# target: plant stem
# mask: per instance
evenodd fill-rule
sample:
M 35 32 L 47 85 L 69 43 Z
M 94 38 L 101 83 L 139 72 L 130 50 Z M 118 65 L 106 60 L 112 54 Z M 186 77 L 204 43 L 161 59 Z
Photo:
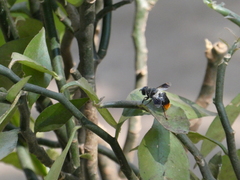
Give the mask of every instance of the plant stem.
M 208 180 L 215 180 L 215 179 L 212 175 L 207 163 L 204 158 L 199 151 L 191 141 L 188 137 L 187 135 L 183 134 L 176 134 L 176 136 L 182 143 L 190 152 L 194 157 L 199 168 L 203 177 L 203 179 Z
M 80 23 L 80 30 L 76 33 L 76 37 L 78 44 L 80 61 L 78 69 L 81 74 L 91 85 L 96 90 L 95 79 L 94 59 L 93 52 L 94 49 L 93 44 L 94 31 L 95 13 L 95 1 L 90 2 L 85 0 L 79 9 Z M 97 172 L 98 170 L 98 164 L 97 147 L 98 143 L 97 136 L 90 130 L 86 129 L 85 135 L 84 150 L 91 155 L 91 159 L 84 160 L 84 165 L 86 169 L 87 174 L 90 180 L 98 180 L 99 176 Z M 85 105 L 83 109 L 83 113 L 89 120 L 95 124 L 98 124 L 97 111 L 90 100 Z M 83 92 L 81 97 L 87 96 Z M 73 98 L 80 98 L 78 95 Z
M 235 173 L 238 179 L 240 179 L 240 163 L 239 158 L 237 154 L 236 148 L 236 144 L 234 134 L 235 134 L 233 129 L 232 128 L 225 110 L 223 103 L 223 96 L 224 82 L 225 72 L 228 62 L 225 58 L 224 61 L 218 66 L 217 73 L 216 88 L 216 92 L 214 102 L 218 112 L 219 116 L 220 119 L 226 135 L 226 139 L 228 148 L 228 155 Z
M 5 0 L 0 0 L 0 27 L 4 36 L 6 42 L 13 40 L 20 38 L 19 37 L 15 24 L 12 18 L 9 10 L 7 5 L 7 1 Z
M 66 82 L 63 65 L 63 60 L 60 51 L 60 46 L 58 37 L 55 25 L 54 26 L 54 21 L 52 11 L 52 5 L 51 1 L 47 0 L 45 0 L 42 4 L 42 6 L 44 14 L 44 21 L 46 29 L 46 31 L 51 42 L 50 47 L 50 51 L 52 55 L 51 58 L 53 69 L 61 78 L 62 76 L 61 80 L 57 81 L 56 81 L 59 91 L 66 83 Z M 74 169 L 78 169 L 80 165 L 79 151 L 78 149 L 77 132 L 76 134 L 70 148 L 71 156 L 70 160 L 73 165 Z M 67 133 L 69 138 L 73 128 L 75 127 L 74 119 L 72 118 L 66 123 L 66 127 Z M 68 91 L 65 91 L 64 94 L 68 99 L 70 99 L 70 95 Z
M 207 66 L 203 82 L 198 96 L 195 102 L 199 105 L 204 108 L 208 108 L 209 103 L 212 103 L 212 98 L 215 91 L 216 79 L 217 70 L 218 64 L 221 61 L 228 50 L 227 45 L 221 42 L 218 42 L 214 44 L 213 44 L 208 40 L 206 38 L 205 43 L 206 48 L 205 53 L 205 55 L 207 59 Z M 190 130 L 193 131 L 197 131 L 199 127 L 201 124 L 202 118 L 197 118 L 199 119 L 191 119 L 190 122 Z

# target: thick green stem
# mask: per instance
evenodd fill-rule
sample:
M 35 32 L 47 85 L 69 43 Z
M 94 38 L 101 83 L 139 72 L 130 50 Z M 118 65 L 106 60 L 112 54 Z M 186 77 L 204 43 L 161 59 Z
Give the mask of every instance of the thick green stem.
M 46 0 L 42 3 L 42 7 L 44 16 L 44 22 L 46 29 L 46 31 L 50 40 L 50 47 L 51 57 L 53 69 L 61 78 L 59 81 L 56 81 L 59 91 L 66 83 L 66 82 L 63 65 L 63 60 L 60 51 L 60 46 L 58 37 L 55 25 L 54 24 L 53 14 L 52 9 L 52 5 L 51 1 L 47 0 Z M 78 148 L 77 134 L 76 134 L 70 148 L 71 156 L 70 161 L 73 165 L 74 169 L 78 169 L 80 165 L 79 151 Z M 66 127 L 69 139 L 69 137 L 73 129 L 75 126 L 74 119 L 72 118 L 67 122 Z M 70 99 L 70 95 L 68 91 L 65 91 L 64 95 L 69 99 Z
M 225 61 L 218 66 L 217 74 L 216 87 L 216 93 L 214 101 L 216 107 L 223 127 L 226 135 L 226 139 L 228 148 L 228 155 L 235 173 L 237 178 L 240 179 L 240 162 L 239 158 L 237 154 L 235 137 L 234 136 L 235 134 L 233 129 L 232 128 L 230 123 L 226 112 L 223 103 L 223 95 L 224 83 L 225 71 L 227 66 L 227 62 Z
M 93 53 L 94 49 L 93 44 L 94 31 L 95 13 L 95 1 L 84 1 L 79 10 L 80 20 L 80 29 L 76 34 L 76 38 L 78 43 L 80 62 L 78 68 L 82 76 L 87 79 L 88 82 L 92 85 L 93 89 L 96 89 L 95 84 L 95 79 L 94 58 Z M 86 134 L 85 139 L 84 146 L 84 150 L 91 155 L 91 159 L 85 161 L 84 166 L 86 166 L 87 171 L 87 175 L 90 180 L 98 180 L 99 178 L 97 171 L 98 171 L 97 145 L 98 143 L 97 136 L 91 131 L 87 129 L 85 133 Z M 95 124 L 98 124 L 97 112 L 96 109 L 89 100 L 85 105 L 83 109 L 84 114 L 89 120 Z M 79 96 L 75 96 L 75 98 L 79 98 Z

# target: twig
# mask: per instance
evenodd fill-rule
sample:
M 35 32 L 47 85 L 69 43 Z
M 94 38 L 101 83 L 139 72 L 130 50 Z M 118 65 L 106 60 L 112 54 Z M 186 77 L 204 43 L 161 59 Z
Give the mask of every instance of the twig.
M 46 166 L 50 168 L 53 162 L 53 161 L 47 154 L 43 148 L 38 145 L 36 135 L 31 131 L 29 127 L 30 119 L 30 112 L 28 107 L 26 94 L 25 94 L 20 97 L 19 111 L 21 114 L 20 125 L 21 133 L 28 144 L 29 150 L 32 153 Z
M 238 42 L 235 42 L 229 51 L 230 58 L 224 58 L 220 65 L 218 66 L 217 73 L 216 88 L 216 92 L 214 102 L 220 119 L 226 135 L 226 139 L 228 148 L 228 155 L 235 173 L 238 179 L 240 179 L 240 161 L 238 155 L 237 155 L 235 138 L 234 135 L 235 134 L 233 129 L 232 128 L 230 123 L 226 112 L 223 103 L 223 97 L 224 83 L 225 71 L 232 54 L 234 53 L 236 48 L 238 44 Z
M 60 90 L 62 86 L 66 84 L 65 73 L 64 75 L 63 60 L 60 51 L 60 46 L 58 37 L 56 29 L 54 22 L 51 5 L 52 5 L 51 1 L 46 1 L 46 0 L 42 3 L 42 7 L 44 16 L 44 22 L 46 29 L 46 31 L 51 42 L 51 46 L 49 52 L 52 52 L 52 57 L 51 61 L 52 63 L 53 69 L 61 78 L 62 76 L 61 80 L 57 81 L 56 82 L 59 90 Z M 72 163 L 74 168 L 77 169 L 80 165 L 79 151 L 78 149 L 77 132 L 76 134 L 70 148 L 70 150 L 72 158 L 70 158 L 70 162 Z M 66 124 L 66 128 L 68 136 L 69 139 L 69 137 L 72 131 L 72 130 L 75 126 L 74 120 L 71 118 Z M 68 99 L 70 99 L 70 95 L 68 91 L 65 91 L 64 94 Z M 72 170 L 68 171 L 71 172 Z
M 48 146 L 46 147 L 55 148 L 60 148 L 61 146 L 59 142 L 58 141 L 54 141 L 42 138 L 37 138 L 37 141 L 39 145 Z
M 82 4 L 79 9 L 80 21 L 80 27 L 79 32 L 76 33 L 76 37 L 78 44 L 80 58 L 80 62 L 78 68 L 79 71 L 82 75 L 92 86 L 95 90 L 95 71 L 94 67 L 93 44 L 94 31 L 95 11 L 95 1 L 91 2 L 85 1 Z M 84 150 L 91 155 L 91 159 L 85 160 L 86 163 L 84 163 L 90 180 L 98 180 L 99 176 L 97 172 L 98 168 L 97 147 L 98 142 L 96 134 L 86 128 L 86 136 L 84 146 Z M 90 100 L 84 106 L 83 113 L 89 120 L 95 124 L 98 124 L 97 111 Z M 85 96 L 83 92 L 81 97 Z M 80 98 L 75 96 L 74 98 Z
M 32 17 L 38 20 L 41 20 L 40 9 L 40 2 L 35 0 L 29 0 L 29 6 L 30 12 Z
M 54 12 L 62 23 L 67 27 L 65 28 L 68 28 L 72 33 L 73 31 L 73 29 L 71 25 L 71 21 L 67 16 L 58 5 L 56 2 L 57 1 L 50 1 L 51 5 L 52 8 Z
M 97 52 L 98 53 L 94 52 L 96 57 L 95 64 L 95 71 L 98 65 L 102 60 L 105 56 L 107 52 L 108 47 L 111 33 L 111 20 L 112 14 L 110 10 L 104 17 L 103 15 L 102 26 L 101 35 L 99 47 Z M 112 0 L 104 0 L 104 8 L 112 5 Z M 96 19 L 95 22 L 95 30 L 96 28 L 98 23 L 98 19 Z M 96 51 L 96 46 L 95 42 L 94 50 Z
M 6 42 L 13 40 L 20 38 L 19 37 L 15 24 L 10 14 L 10 12 L 7 5 L 7 1 L 5 0 L 0 0 L 0 26 Z
M 220 42 L 213 44 L 208 40 L 206 38 L 205 43 L 206 48 L 205 53 L 205 55 L 207 59 L 207 66 L 204 79 L 198 97 L 195 102 L 199 105 L 204 108 L 207 108 L 210 103 L 212 102 L 212 98 L 215 91 L 216 77 L 218 64 L 222 59 L 227 52 L 228 48 L 227 47 L 224 43 Z M 197 131 L 197 130 L 201 124 L 201 118 L 197 119 L 194 119 L 190 120 L 191 125 L 190 128 L 191 131 Z
M 101 19 L 108 13 L 111 11 L 115 10 L 119 8 L 124 5 L 129 4 L 134 0 L 123 0 L 110 6 L 108 6 L 101 10 L 96 16 L 96 22 L 97 22 Z
M 106 156 L 115 162 L 119 164 L 119 161 L 113 152 L 114 151 L 112 151 L 106 147 L 100 144 L 98 146 L 98 152 Z M 132 169 L 137 176 L 140 176 L 139 170 L 133 163 L 129 162 L 129 164 Z
M 204 158 L 199 151 L 191 141 L 188 137 L 187 135 L 183 134 L 176 134 L 176 136 L 183 144 L 189 151 L 194 157 L 199 168 L 203 177 L 203 179 L 210 180 L 215 180 L 215 179 L 212 175 L 207 163 Z
M 69 78 L 71 67 L 72 69 L 74 65 L 73 58 L 71 52 L 71 47 L 72 41 L 74 37 L 74 35 L 69 29 L 65 29 L 65 31 L 62 39 L 61 46 L 61 52 L 64 64 L 64 73 L 67 80 Z
M 208 0 L 204 0 L 204 3 L 214 10 L 222 15 L 227 19 L 228 19 L 237 25 L 240 26 L 240 16 L 232 11 L 224 7 L 224 3 L 218 4 L 217 5 L 216 1 Z
M 118 173 L 118 169 L 116 167 L 116 163 L 109 158 L 108 156 L 101 154 L 99 150 L 99 146 L 106 147 L 107 149 L 108 145 L 108 144 L 100 138 L 98 138 L 98 161 L 100 176 L 101 174 L 101 179 L 108 180 L 119 179 Z M 116 159 L 117 160 L 116 156 L 115 156 L 113 152 L 112 153 Z
M 110 145 L 119 161 L 120 166 L 122 170 L 125 175 L 129 180 L 133 180 L 137 179 L 137 178 L 130 167 L 122 151 L 120 146 L 115 138 L 110 135 L 105 131 L 90 121 L 72 104 L 63 94 L 54 92 L 44 88 L 40 87 L 39 86 L 27 83 L 24 87 L 23 90 L 36 93 L 57 100 L 79 120 L 81 121 L 83 126 L 84 126 L 96 134 L 100 137 Z M 0 65 L 0 75 L 6 76 L 8 78 L 15 83 L 17 83 L 20 79 L 14 72 L 7 68 L 2 65 Z

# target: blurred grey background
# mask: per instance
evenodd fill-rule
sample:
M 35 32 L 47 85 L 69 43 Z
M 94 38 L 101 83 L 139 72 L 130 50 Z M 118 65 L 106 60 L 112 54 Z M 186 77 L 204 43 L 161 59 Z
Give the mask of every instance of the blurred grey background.
M 148 86 L 155 87 L 165 82 L 171 82 L 172 86 L 169 88 L 169 92 L 183 96 L 193 101 L 195 100 L 198 94 L 203 78 L 207 61 L 204 55 L 205 47 L 204 39 L 208 39 L 213 43 L 219 40 L 219 38 L 223 39 L 231 45 L 235 39 L 234 35 L 229 32 L 226 27 L 232 30 L 239 37 L 239 28 L 231 22 L 216 12 L 205 5 L 202 0 L 180 0 L 176 1 L 171 0 L 167 1 L 159 1 L 150 12 L 146 32 L 148 51 Z M 112 31 L 110 43 L 107 55 L 98 68 L 96 77 L 97 87 L 97 94 L 101 97 L 105 96 L 104 101 L 124 100 L 133 89 L 135 80 L 134 63 L 134 49 L 131 35 L 132 33 L 134 14 L 134 1 L 133 3 L 113 11 L 112 24 Z M 224 101 L 226 105 L 240 92 L 239 73 L 240 62 L 239 59 L 239 52 L 237 52 L 229 63 L 226 73 L 225 82 Z M 16 179 L 21 180 L 25 179 L 24 174 L 18 170 L 10 166 L 0 163 L 0 179 L 5 180 Z M 239 14 L 240 3 L 236 0 L 225 0 L 225 7 Z M 152 124 L 152 117 L 147 116 L 142 119 L 144 125 L 141 134 L 140 141 Z M 199 130 L 203 135 L 214 117 L 208 117 L 203 119 L 203 123 Z M 117 121 L 121 114 L 122 109 L 110 109 Z M 123 144 L 123 140 L 126 135 L 126 126 L 126 122 L 121 133 L 121 144 Z M 73 44 L 72 50 L 75 58 L 78 59 L 78 54 L 76 44 Z M 101 120 L 108 132 L 114 134 L 114 130 Z M 239 120 L 232 126 L 236 131 L 239 130 Z M 239 143 L 240 134 L 236 132 L 236 137 Z M 215 111 L 214 105 L 210 105 L 209 109 Z M 238 142 L 238 149 L 240 145 Z M 192 157 L 190 156 L 192 162 Z

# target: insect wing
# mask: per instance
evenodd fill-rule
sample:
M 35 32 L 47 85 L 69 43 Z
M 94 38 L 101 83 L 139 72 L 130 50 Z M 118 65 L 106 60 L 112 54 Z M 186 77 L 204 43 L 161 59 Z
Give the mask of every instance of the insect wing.
M 152 95 L 152 99 L 154 103 L 154 105 L 158 108 L 160 108 L 162 106 L 163 100 L 161 96 L 160 98 L 158 93 L 156 94 L 153 96 Z
M 165 83 L 163 84 L 158 87 L 157 88 L 159 93 L 163 91 L 166 91 L 171 85 L 171 83 Z

